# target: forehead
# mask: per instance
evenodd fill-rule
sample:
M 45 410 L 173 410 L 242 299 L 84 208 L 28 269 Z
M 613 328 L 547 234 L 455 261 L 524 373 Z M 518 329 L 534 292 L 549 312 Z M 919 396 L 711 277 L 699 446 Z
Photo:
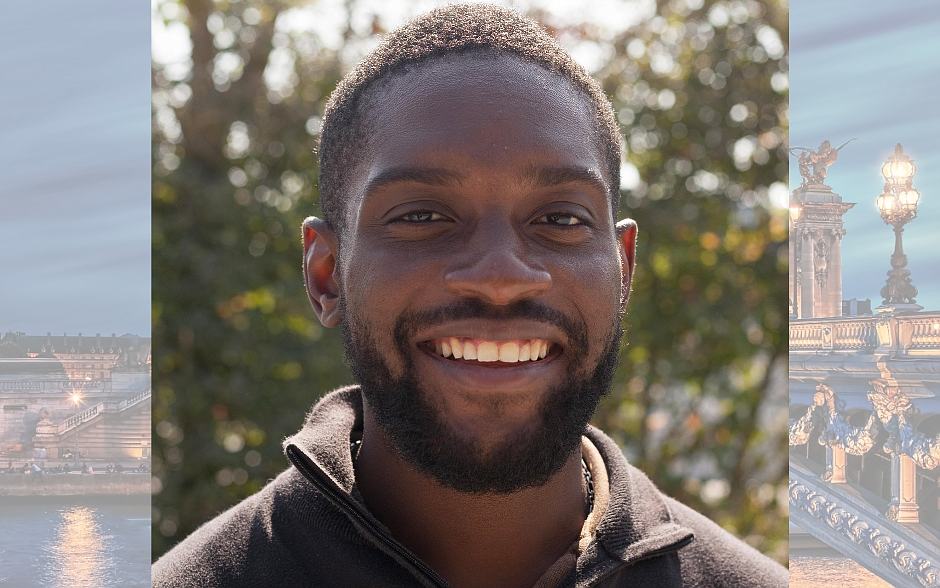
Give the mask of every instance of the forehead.
M 401 166 L 460 167 L 460 172 L 509 175 L 534 166 L 548 166 L 592 168 L 604 176 L 604 156 L 595 123 L 595 117 L 586 98 L 568 80 L 537 65 L 512 56 L 472 53 L 444 56 L 416 65 L 404 73 L 392 76 L 369 93 L 363 105 L 365 131 L 368 139 L 353 179 L 359 188 L 384 169 Z M 350 186 L 352 198 L 359 200 L 363 196 L 356 186 Z

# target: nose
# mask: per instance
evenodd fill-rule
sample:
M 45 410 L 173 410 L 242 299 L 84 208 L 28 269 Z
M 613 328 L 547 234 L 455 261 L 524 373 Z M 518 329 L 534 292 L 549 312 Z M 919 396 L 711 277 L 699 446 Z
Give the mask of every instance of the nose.
M 533 267 L 508 244 L 491 241 L 489 246 L 481 249 L 468 248 L 472 251 L 482 251 L 482 255 L 475 253 L 459 261 L 444 273 L 445 286 L 451 291 L 460 296 L 477 298 L 493 305 L 507 305 L 522 299 L 532 298 L 550 289 L 552 281 L 551 274 L 546 270 Z

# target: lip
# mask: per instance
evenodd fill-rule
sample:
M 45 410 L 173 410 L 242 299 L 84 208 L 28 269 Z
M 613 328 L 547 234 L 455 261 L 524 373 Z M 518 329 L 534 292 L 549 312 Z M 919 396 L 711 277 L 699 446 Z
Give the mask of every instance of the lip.
M 560 330 L 547 323 L 525 319 L 511 319 L 495 321 L 487 319 L 470 319 L 451 322 L 418 332 L 413 339 L 413 343 L 417 344 L 440 338 L 452 337 L 478 339 L 493 341 L 511 341 L 529 339 L 541 339 L 554 343 L 553 347 L 564 349 L 568 347 L 568 340 Z M 540 361 L 544 362 L 548 357 Z
M 430 362 L 426 365 L 432 369 L 441 371 L 450 379 L 462 387 L 481 390 L 487 392 L 520 390 L 551 378 L 552 373 L 559 364 L 558 359 L 564 352 L 560 346 L 554 345 L 544 359 L 536 361 L 509 363 L 498 362 L 474 363 L 445 358 L 424 345 L 418 345 L 420 363 Z

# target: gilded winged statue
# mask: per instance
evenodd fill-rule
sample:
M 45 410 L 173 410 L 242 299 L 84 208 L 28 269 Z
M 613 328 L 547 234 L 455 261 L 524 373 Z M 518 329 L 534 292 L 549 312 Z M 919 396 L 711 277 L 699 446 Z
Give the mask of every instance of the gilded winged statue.
M 855 138 L 853 138 L 836 148 L 831 147 L 829 140 L 823 141 L 817 150 L 801 147 L 793 147 L 788 149 L 789 153 L 797 158 L 800 175 L 803 180 L 801 187 L 818 186 L 823 185 L 828 169 L 837 159 L 839 151 Z

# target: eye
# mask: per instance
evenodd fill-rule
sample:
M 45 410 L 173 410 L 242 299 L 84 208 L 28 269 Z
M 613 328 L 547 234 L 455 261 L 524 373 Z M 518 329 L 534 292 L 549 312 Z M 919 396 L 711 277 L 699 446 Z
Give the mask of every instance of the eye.
M 537 218 L 535 221 L 536 224 L 545 224 L 559 226 L 576 226 L 585 224 L 583 220 L 577 216 L 569 213 L 551 213 Z
M 410 212 L 396 218 L 394 221 L 399 222 L 412 223 L 419 224 L 447 220 L 447 217 L 439 213 L 431 211 L 413 211 L 415 212 Z

